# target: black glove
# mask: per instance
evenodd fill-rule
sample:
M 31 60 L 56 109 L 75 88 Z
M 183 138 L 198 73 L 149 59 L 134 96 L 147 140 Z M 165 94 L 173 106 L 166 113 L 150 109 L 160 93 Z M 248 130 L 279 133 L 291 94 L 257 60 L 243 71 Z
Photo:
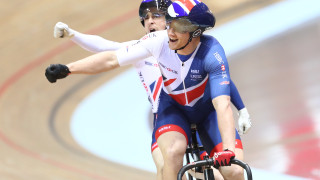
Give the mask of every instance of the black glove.
M 60 64 L 52 64 L 46 69 L 45 74 L 46 77 L 50 83 L 55 83 L 57 79 L 61 79 L 66 77 L 72 72 L 70 72 L 68 67 L 66 65 Z

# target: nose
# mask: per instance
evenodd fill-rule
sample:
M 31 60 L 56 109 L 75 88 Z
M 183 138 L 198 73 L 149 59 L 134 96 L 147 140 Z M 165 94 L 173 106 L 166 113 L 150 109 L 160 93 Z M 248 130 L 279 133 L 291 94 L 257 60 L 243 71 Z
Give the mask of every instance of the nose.
M 175 35 L 174 31 L 175 32 L 173 28 L 168 27 L 167 32 L 169 36 L 174 36 Z
M 148 23 L 153 24 L 154 24 L 154 19 L 151 17 L 147 19 Z

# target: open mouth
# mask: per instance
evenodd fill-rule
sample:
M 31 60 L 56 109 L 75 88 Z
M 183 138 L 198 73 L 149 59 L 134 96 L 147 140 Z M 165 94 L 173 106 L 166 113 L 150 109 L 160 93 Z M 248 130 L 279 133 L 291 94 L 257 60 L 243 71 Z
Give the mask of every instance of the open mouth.
M 156 30 L 152 28 L 153 29 L 148 30 L 151 32 L 149 33 L 154 32 L 156 31 Z
M 175 42 L 179 40 L 177 39 L 173 39 L 169 38 L 170 43 L 171 42 Z

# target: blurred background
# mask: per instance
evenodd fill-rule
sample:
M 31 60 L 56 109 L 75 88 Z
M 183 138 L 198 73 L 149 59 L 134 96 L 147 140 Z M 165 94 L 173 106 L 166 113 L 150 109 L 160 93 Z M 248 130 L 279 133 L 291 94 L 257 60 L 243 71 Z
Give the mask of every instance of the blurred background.
M 69 39 L 53 39 L 53 28 L 56 22 L 61 21 L 68 24 L 71 28 L 84 33 L 97 34 L 107 39 L 121 42 L 139 38 L 144 35 L 144 31 L 138 19 L 138 9 L 140 1 L 125 0 L 121 1 L 97 0 L 42 1 L 36 0 L 22 1 L 0 1 L 0 33 L 2 37 L 0 43 L 0 153 L 0 177 L 5 180 L 38 179 L 103 179 L 108 180 L 121 179 L 155 179 L 150 152 L 150 109 L 142 87 L 131 66 L 105 73 L 91 76 L 79 75 L 70 77 L 55 84 L 49 84 L 44 75 L 45 68 L 52 63 L 68 63 L 92 54 L 73 44 Z M 225 48 L 228 57 L 232 79 L 236 84 L 253 121 L 253 126 L 249 133 L 242 137 L 245 150 L 245 160 L 256 170 L 257 174 L 263 173 L 280 175 L 276 179 L 320 179 L 320 62 L 320 17 L 319 2 L 312 0 L 230 0 L 225 2 L 214 0 L 203 0 L 217 16 L 217 27 L 209 33 L 216 37 Z M 119 98 L 120 90 L 129 90 L 134 91 Z M 148 168 L 144 162 L 152 164 Z M 130 158 L 135 155 L 139 160 Z M 129 117 L 131 112 L 137 113 Z

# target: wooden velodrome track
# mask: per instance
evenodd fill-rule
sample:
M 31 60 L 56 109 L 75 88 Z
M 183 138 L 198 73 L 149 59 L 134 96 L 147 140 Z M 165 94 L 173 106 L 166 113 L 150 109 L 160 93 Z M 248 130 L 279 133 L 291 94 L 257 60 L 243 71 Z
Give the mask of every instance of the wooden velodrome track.
M 0 2 L 0 32 L 1 36 L 0 47 L 0 67 L 1 71 L 0 82 L 0 180 L 82 180 L 99 179 L 103 180 L 144 179 L 155 179 L 155 174 L 112 163 L 94 156 L 78 145 L 73 139 L 69 131 L 69 121 L 74 109 L 85 96 L 117 74 L 129 68 L 122 68 L 111 72 L 93 76 L 73 76 L 72 80 L 62 81 L 56 84 L 49 84 L 45 78 L 44 73 L 45 68 L 51 63 L 65 63 L 82 58 L 90 54 L 66 40 L 57 40 L 53 38 L 53 27 L 56 22 L 61 21 L 67 23 L 73 28 L 81 32 L 96 34 L 115 41 L 123 41 L 140 38 L 144 33 L 137 16 L 140 1 L 136 0 L 111 1 L 107 0 L 78 1 L 74 0 L 65 1 L 61 0 L 53 1 L 45 0 L 15 0 Z M 242 59 L 241 64 L 236 61 L 230 63 L 233 79 L 236 83 L 254 120 L 254 126 L 249 135 L 243 138 L 246 151 L 247 162 L 256 167 L 272 170 L 281 158 L 276 159 L 283 154 L 276 152 L 278 146 L 283 146 L 295 161 L 304 157 L 303 152 L 309 153 L 309 157 L 315 160 L 304 159 L 301 164 L 292 163 L 287 173 L 300 176 L 309 177 L 311 167 L 319 167 L 320 155 L 312 156 L 310 154 L 319 154 L 319 134 L 315 134 L 314 126 L 309 107 L 304 101 L 311 98 L 302 93 L 292 79 L 299 81 L 299 87 L 311 85 L 318 93 L 313 92 L 312 97 L 319 100 L 319 47 L 319 24 L 314 27 L 309 23 L 310 30 L 301 28 L 290 33 L 267 42 L 263 45 L 257 46 L 240 54 L 235 55 L 230 59 Z M 217 15 L 219 25 L 240 16 L 281 0 L 250 0 L 210 1 L 205 1 Z M 268 138 L 276 129 L 285 131 L 279 139 Z M 305 83 L 302 79 L 301 74 L 314 77 Z M 297 51 L 294 46 L 295 42 L 305 39 Z M 290 58 L 292 66 L 285 68 L 287 62 L 278 60 Z M 268 70 L 263 68 L 272 68 L 272 75 L 268 76 Z M 301 59 L 309 60 L 305 65 Z M 306 36 L 317 33 L 316 37 Z M 308 163 L 309 169 L 303 168 Z M 319 103 L 313 106 L 320 108 Z M 298 74 L 291 72 L 296 69 Z M 309 44 L 313 47 L 308 49 Z

